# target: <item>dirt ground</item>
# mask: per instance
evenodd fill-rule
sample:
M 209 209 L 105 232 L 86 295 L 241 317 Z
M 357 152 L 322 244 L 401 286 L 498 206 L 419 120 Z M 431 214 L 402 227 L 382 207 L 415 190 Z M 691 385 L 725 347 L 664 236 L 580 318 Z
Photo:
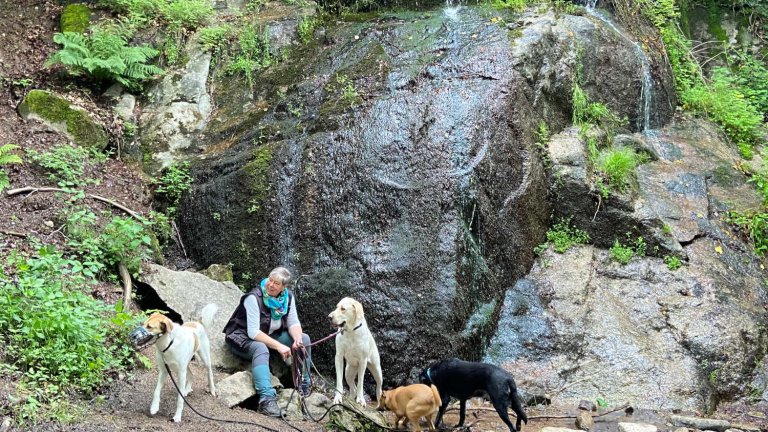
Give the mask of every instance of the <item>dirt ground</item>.
M 117 122 L 108 109 L 109 101 L 58 76 L 56 71 L 44 69 L 42 64 L 56 48 L 52 41 L 53 33 L 58 30 L 58 17 L 63 3 L 56 0 L 13 0 L 2 2 L 0 10 L 0 145 L 11 143 L 21 146 L 21 155 L 28 149 L 42 150 L 67 141 L 64 137 L 37 124 L 24 122 L 16 112 L 16 107 L 28 91 L 35 88 L 53 89 L 93 112 L 112 131 Z M 8 430 L 61 431 L 185 431 L 194 432 L 267 430 L 252 424 L 227 423 L 203 419 L 186 406 L 181 425 L 170 422 L 175 400 L 171 384 L 167 382 L 160 413 L 153 417 L 148 414 L 149 401 L 157 378 L 155 369 L 138 369 L 112 383 L 93 400 L 72 399 L 76 404 L 84 407 L 86 413 L 72 425 L 43 424 L 30 428 L 12 428 Z M 64 242 L 59 211 L 66 198 L 49 192 L 0 198 L 0 258 L 15 248 L 25 248 L 24 239 L 34 235 L 47 243 L 60 243 Z M 85 191 L 114 200 L 137 212 L 145 213 L 149 210 L 150 198 L 139 174 L 113 157 L 105 164 L 92 169 L 88 176 L 100 180 L 99 184 L 87 186 Z M 266 417 L 245 408 L 227 409 L 204 390 L 203 371 L 199 370 L 189 401 L 196 410 L 210 417 L 232 421 L 252 422 L 279 431 L 297 430 L 310 432 L 325 430 L 324 424 L 304 421 L 287 424 L 280 420 Z M 546 416 L 573 415 L 575 407 L 528 408 L 531 420 L 524 430 L 535 431 L 546 425 L 573 427 L 573 418 L 555 419 Z M 475 402 L 466 419 L 472 431 L 507 431 L 506 427 L 488 405 Z M 736 422 L 752 424 L 768 431 L 768 420 L 755 417 L 755 413 L 768 412 L 768 406 L 721 405 L 721 416 Z M 43 175 L 26 164 L 6 167 L 13 188 L 28 186 L 53 186 Z M 602 418 L 595 426 L 596 432 L 616 430 L 616 422 L 645 420 L 658 424 L 661 430 L 675 429 L 664 426 L 662 413 L 647 413 L 629 418 L 619 412 Z M 93 296 L 112 302 L 120 295 L 113 285 L 103 284 L 93 289 Z M 8 376 L 0 378 L 0 402 L 11 392 L 15 384 Z M 93 212 L 116 210 L 96 201 L 87 201 Z M 454 408 L 445 415 L 447 424 L 454 425 L 459 415 Z M 216 372 L 217 381 L 225 377 L 224 372 Z

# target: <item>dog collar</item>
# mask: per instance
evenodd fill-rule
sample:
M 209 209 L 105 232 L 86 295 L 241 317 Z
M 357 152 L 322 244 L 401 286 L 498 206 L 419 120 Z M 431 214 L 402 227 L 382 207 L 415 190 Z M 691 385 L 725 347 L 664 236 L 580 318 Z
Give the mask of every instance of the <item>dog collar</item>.
M 173 344 L 174 340 L 171 340 L 170 342 L 165 349 L 162 350 L 162 353 L 165 353 Z
M 360 324 L 351 330 L 354 331 L 360 328 L 363 324 L 362 321 Z M 343 334 L 343 330 L 344 329 L 340 330 L 340 334 Z
M 430 368 L 428 368 L 426 372 L 427 377 L 430 382 L 430 384 L 433 383 L 433 380 L 432 380 L 430 372 Z

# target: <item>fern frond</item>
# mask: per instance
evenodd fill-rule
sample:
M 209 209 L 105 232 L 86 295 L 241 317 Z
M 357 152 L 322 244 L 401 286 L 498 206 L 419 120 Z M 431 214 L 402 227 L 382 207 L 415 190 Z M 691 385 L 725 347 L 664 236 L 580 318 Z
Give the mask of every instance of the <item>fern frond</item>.
M 10 180 L 8 176 L 4 171 L 0 169 L 0 192 L 1 192 L 5 189 L 10 186 Z
M 19 146 L 12 144 L 6 144 L 0 147 L 0 165 L 18 164 L 22 163 L 22 159 L 18 155 L 11 153 L 13 151 L 19 148 Z

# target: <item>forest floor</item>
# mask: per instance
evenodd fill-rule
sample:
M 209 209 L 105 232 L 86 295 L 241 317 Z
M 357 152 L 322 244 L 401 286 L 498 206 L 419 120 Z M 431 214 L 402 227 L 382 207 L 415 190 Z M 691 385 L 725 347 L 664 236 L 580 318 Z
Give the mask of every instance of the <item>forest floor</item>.
M 110 129 L 116 125 L 114 115 L 109 111 L 109 99 L 59 77 L 56 72 L 43 67 L 44 62 L 56 48 L 51 36 L 58 30 L 61 2 L 54 0 L 20 0 L 4 2 L 0 10 L 0 109 L 0 145 L 11 143 L 21 146 L 20 155 L 31 149 L 42 150 L 67 142 L 65 137 L 33 122 L 25 122 L 18 114 L 16 108 L 29 90 L 36 88 L 53 89 L 86 108 Z M 155 384 L 157 371 L 153 368 L 135 370 L 121 376 L 103 389 L 93 399 L 85 400 L 73 395 L 71 401 L 83 411 L 71 425 L 44 424 L 22 427 L 9 426 L 10 418 L 3 418 L 3 407 L 7 406 L 16 384 L 14 377 L 0 374 L 0 430 L 71 431 L 182 431 L 197 432 L 260 430 L 257 426 L 231 421 L 252 422 L 280 431 L 297 430 L 310 432 L 325 430 L 324 424 L 305 421 L 286 423 L 279 419 L 265 417 L 248 408 L 227 408 L 205 391 L 203 381 L 198 379 L 188 401 L 196 410 L 210 417 L 227 420 L 231 423 L 203 419 L 186 406 L 181 425 L 170 422 L 175 401 L 171 384 L 167 382 L 160 411 L 155 417 L 148 414 L 150 398 Z M 61 209 L 68 197 L 52 193 L 34 193 L 0 197 L 0 257 L 4 257 L 12 250 L 29 250 L 29 237 L 36 237 L 50 244 L 64 244 L 65 238 L 61 231 Z M 105 163 L 91 169 L 87 176 L 99 181 L 84 187 L 87 192 L 108 198 L 140 213 L 147 213 L 152 201 L 145 182 L 137 171 L 113 156 Z M 768 420 L 754 414 L 768 411 L 768 407 L 747 406 L 742 403 L 722 405 L 716 416 L 768 430 Z M 529 408 L 531 420 L 524 430 L 538 430 L 544 426 L 573 427 L 573 418 L 550 418 L 546 416 L 573 415 L 575 407 L 549 407 L 542 409 Z M 473 425 L 471 431 L 507 431 L 506 427 L 488 404 L 475 401 L 468 414 L 467 423 Z M 27 164 L 5 166 L 11 181 L 11 188 L 30 186 L 55 186 L 43 174 Z M 664 413 L 635 413 L 635 417 L 628 417 L 621 411 L 604 417 L 595 426 L 595 431 L 616 430 L 617 421 L 645 421 L 657 424 L 664 430 Z M 113 303 L 121 296 L 119 287 L 105 283 L 93 287 L 92 296 Z M 118 211 L 105 204 L 95 201 L 89 203 L 93 211 Z M 452 425 L 458 421 L 457 409 L 450 409 L 446 416 L 446 423 Z M 222 379 L 226 374 L 216 371 L 216 380 Z M 200 370 L 196 376 L 204 376 Z

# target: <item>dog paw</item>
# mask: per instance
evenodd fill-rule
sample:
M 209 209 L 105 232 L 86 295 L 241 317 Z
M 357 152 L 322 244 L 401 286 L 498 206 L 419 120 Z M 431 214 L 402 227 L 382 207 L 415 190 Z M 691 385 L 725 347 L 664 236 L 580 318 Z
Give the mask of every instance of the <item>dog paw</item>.
M 333 402 L 334 404 L 338 404 L 342 402 L 342 396 L 337 394 L 334 398 Z
M 159 410 L 159 404 L 155 405 L 153 404 L 150 408 L 149 412 L 153 417 Z
M 360 398 L 356 398 L 355 402 L 356 401 L 359 404 L 364 407 L 367 405 L 366 401 L 364 397 Z
M 176 423 L 180 423 L 181 421 L 181 415 L 178 415 L 173 417 L 173 422 Z

